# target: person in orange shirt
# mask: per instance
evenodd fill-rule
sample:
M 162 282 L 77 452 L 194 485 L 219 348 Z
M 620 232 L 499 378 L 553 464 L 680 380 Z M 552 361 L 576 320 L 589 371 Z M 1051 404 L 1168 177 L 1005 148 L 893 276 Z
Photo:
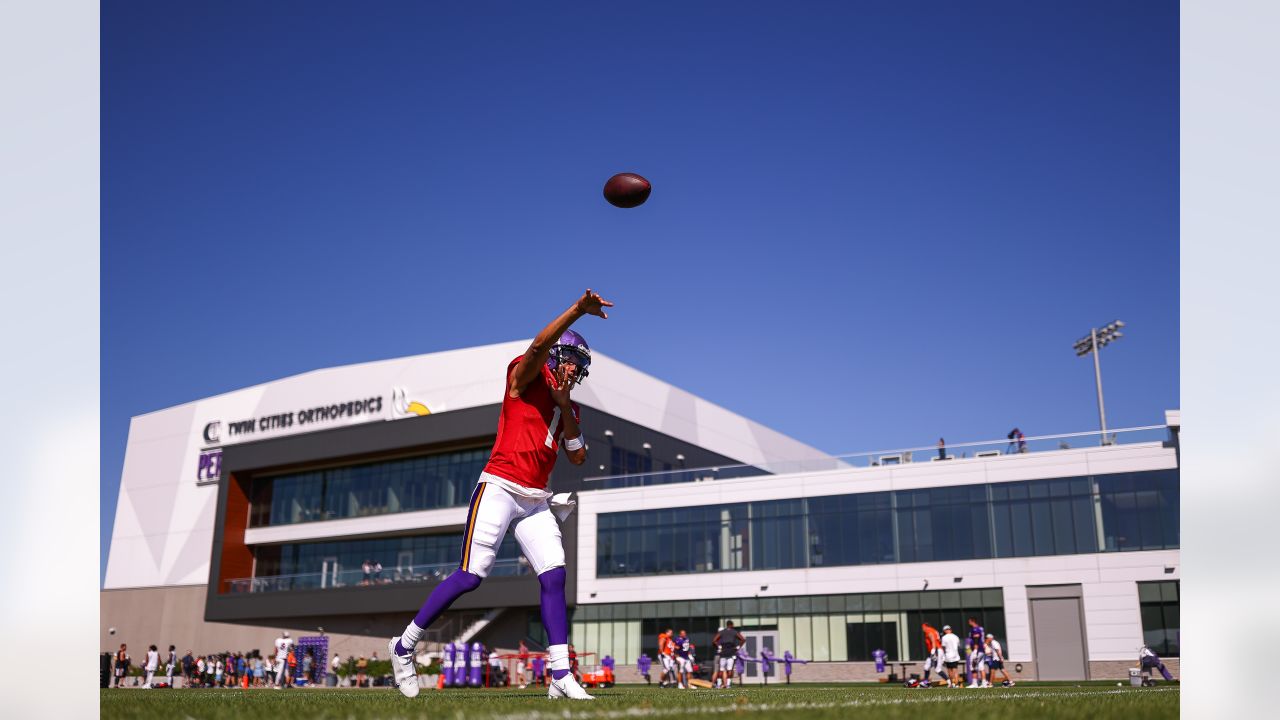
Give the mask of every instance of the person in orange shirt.
M 928 623 L 922 623 L 922 630 L 924 634 L 924 639 L 926 658 L 923 668 L 923 677 L 921 687 L 929 687 L 931 670 L 942 676 L 945 683 L 950 684 L 943 662 L 943 651 L 940 636 L 937 630 Z
M 295 654 L 292 648 L 288 652 L 287 658 L 288 670 L 288 678 L 287 682 L 292 685 L 296 685 L 296 667 L 297 663 Z
M 658 654 L 663 667 L 663 672 L 660 680 L 659 687 L 665 687 L 670 684 L 674 684 L 674 662 L 673 653 L 674 649 L 673 636 L 673 630 L 667 627 L 666 631 L 658 635 Z

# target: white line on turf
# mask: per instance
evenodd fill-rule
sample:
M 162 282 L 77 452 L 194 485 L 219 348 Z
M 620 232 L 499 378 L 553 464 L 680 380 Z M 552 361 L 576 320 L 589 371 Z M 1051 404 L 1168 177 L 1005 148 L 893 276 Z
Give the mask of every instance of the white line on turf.
M 857 707 L 933 703 L 949 703 L 959 701 L 996 700 L 1012 701 L 1028 699 L 1091 697 L 1132 693 L 1130 689 L 1107 689 L 1103 690 L 1066 690 L 1058 692 L 1047 690 L 1032 690 L 1006 693 L 952 694 L 946 690 L 935 690 L 932 696 L 913 695 L 891 699 L 857 699 L 838 702 L 738 703 L 710 706 L 686 706 L 667 708 L 637 707 L 624 710 L 602 711 L 574 711 L 570 710 L 503 714 L 506 720 L 563 720 L 567 718 L 597 718 L 602 720 L 679 715 L 711 715 L 728 713 L 839 709 Z M 1151 693 L 1178 691 L 1174 687 L 1144 689 L 1138 692 Z

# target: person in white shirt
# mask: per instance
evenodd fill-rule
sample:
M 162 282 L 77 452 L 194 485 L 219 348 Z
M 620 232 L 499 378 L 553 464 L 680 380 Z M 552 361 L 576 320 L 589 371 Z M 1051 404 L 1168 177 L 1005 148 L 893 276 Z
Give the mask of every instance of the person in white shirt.
M 952 632 L 951 626 L 945 625 L 943 629 L 943 635 L 941 639 L 943 652 L 943 659 L 948 674 L 951 687 L 964 687 L 959 675 L 958 668 L 961 661 L 960 650 L 961 641 L 959 637 Z
M 147 654 L 145 667 L 146 675 L 146 679 L 144 687 L 150 689 L 152 686 L 152 682 L 159 665 L 159 654 L 156 645 L 150 645 Z
M 331 672 L 337 680 L 338 677 L 338 672 L 341 666 L 341 659 L 339 653 L 335 652 L 330 666 L 331 668 Z
M 292 642 L 290 639 L 288 631 L 282 631 L 282 635 L 275 640 L 275 645 L 276 653 L 275 657 L 276 665 L 276 676 L 273 688 L 277 689 L 286 686 L 287 679 L 286 674 L 288 653 Z
M 996 670 L 1000 672 L 1003 677 L 1002 686 L 1010 687 L 1015 684 L 1008 675 L 1004 667 L 1004 658 L 1002 646 L 993 634 L 987 633 L 986 638 L 986 649 L 988 671 L 987 682 L 988 687 L 994 683 Z
M 178 663 L 178 659 L 176 655 L 176 646 L 170 645 L 166 664 L 167 682 L 171 689 L 173 686 L 174 674 Z

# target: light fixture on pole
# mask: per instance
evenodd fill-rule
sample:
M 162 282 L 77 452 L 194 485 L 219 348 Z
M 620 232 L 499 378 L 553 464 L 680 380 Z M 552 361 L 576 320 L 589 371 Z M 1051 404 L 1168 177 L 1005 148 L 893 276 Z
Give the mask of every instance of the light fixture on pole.
M 1095 377 L 1101 429 L 1101 445 L 1109 445 L 1106 433 L 1106 422 L 1100 371 L 1099 350 L 1124 335 L 1120 330 L 1126 324 L 1122 321 L 1116 320 L 1101 328 L 1091 328 L 1090 335 L 1082 338 L 1073 345 L 1077 356 L 1082 356 L 1092 353 L 1095 371 Z

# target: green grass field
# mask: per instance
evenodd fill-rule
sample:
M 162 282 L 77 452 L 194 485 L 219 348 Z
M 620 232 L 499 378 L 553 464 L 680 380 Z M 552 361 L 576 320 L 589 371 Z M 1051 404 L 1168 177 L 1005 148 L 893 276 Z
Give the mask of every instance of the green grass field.
M 1076 684 L 1021 684 L 1013 688 L 971 689 L 911 689 L 865 685 L 802 685 L 683 691 L 631 685 L 592 691 L 599 699 L 593 702 L 548 701 L 543 690 L 426 690 L 414 700 L 404 699 L 393 689 L 351 690 L 318 689 L 266 690 L 101 690 L 101 718 L 170 718 L 198 720 L 289 717 L 340 720 L 444 718 L 451 720 L 478 718 L 514 718 L 518 720 L 545 720 L 710 717 L 725 715 L 734 718 L 784 718 L 788 720 L 834 720 L 847 717 L 888 718 L 948 717 L 953 712 L 984 720 L 1048 718 L 1074 718 L 1094 720 L 1178 717 L 1180 692 L 1177 686 L 1146 688 L 1117 687 L 1114 683 L 1084 683 Z

